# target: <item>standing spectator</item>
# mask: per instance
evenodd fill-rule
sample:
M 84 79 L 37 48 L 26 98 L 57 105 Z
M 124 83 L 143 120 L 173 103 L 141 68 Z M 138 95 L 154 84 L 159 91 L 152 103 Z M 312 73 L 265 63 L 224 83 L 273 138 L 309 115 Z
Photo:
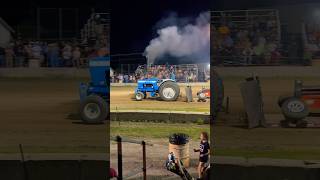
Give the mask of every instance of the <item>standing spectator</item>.
M 48 62 L 49 64 L 48 59 L 48 44 L 46 42 L 42 42 L 41 47 L 41 51 L 42 49 L 41 53 L 42 63 L 44 66 L 48 66 Z
M 63 62 L 63 66 L 69 67 L 72 66 L 71 57 L 72 59 L 72 51 L 71 53 L 72 49 L 71 46 L 70 46 L 67 44 L 66 44 L 63 49 L 62 52 Z
M 29 59 L 32 58 L 32 48 L 31 43 L 28 43 L 24 45 L 24 50 L 26 59 L 25 62 L 25 66 L 28 66 L 29 62 Z
M 129 77 L 126 73 L 123 77 L 124 81 L 124 83 L 128 83 L 129 81 Z
M 4 48 L 0 46 L 0 67 L 6 66 L 5 65 L 5 49 Z
M 19 67 L 23 66 L 23 65 L 25 58 L 24 48 L 21 44 L 17 44 L 19 45 L 16 45 L 15 49 L 14 49 L 16 57 L 15 60 L 15 66 Z
M 174 72 L 171 72 L 170 75 L 170 79 L 175 80 L 176 80 L 176 78 Z
M 36 42 L 32 44 L 32 50 L 31 48 L 32 52 L 32 58 L 38 59 L 41 65 L 43 63 L 42 60 L 43 60 L 42 55 L 42 51 L 41 47 L 38 42 Z
M 48 61 L 48 65 L 51 67 L 59 67 L 59 48 L 57 44 L 55 42 L 54 44 L 50 44 L 48 47 L 48 55 L 47 53 Z
M 124 75 L 120 74 L 118 76 L 119 83 L 123 83 L 123 76 Z
M 253 51 L 251 47 L 251 43 L 249 41 L 249 40 L 245 42 L 244 45 L 244 49 L 242 53 L 244 58 L 243 57 L 244 63 L 248 64 L 252 64 L 252 59 Z
M 137 82 L 137 80 L 135 76 L 132 76 L 132 82 L 135 82 L 133 83 Z
M 129 77 L 129 83 L 133 83 L 134 81 L 133 80 L 133 76 L 131 74 Z
M 5 50 L 5 55 L 6 67 L 13 67 L 14 56 L 14 52 L 11 46 L 8 46 Z
M 81 53 L 79 47 L 75 47 L 72 53 L 72 60 L 73 66 L 78 68 L 79 66 L 80 68 L 80 63 Z

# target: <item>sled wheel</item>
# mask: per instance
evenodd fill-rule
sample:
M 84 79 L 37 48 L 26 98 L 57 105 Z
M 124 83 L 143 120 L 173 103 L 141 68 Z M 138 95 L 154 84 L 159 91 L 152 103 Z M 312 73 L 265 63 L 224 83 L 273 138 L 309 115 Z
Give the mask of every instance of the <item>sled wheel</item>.
M 298 120 L 306 118 L 309 114 L 309 111 L 306 104 L 301 100 L 299 98 L 293 97 L 288 99 L 281 105 L 282 112 L 284 115 L 286 119 L 293 119 Z

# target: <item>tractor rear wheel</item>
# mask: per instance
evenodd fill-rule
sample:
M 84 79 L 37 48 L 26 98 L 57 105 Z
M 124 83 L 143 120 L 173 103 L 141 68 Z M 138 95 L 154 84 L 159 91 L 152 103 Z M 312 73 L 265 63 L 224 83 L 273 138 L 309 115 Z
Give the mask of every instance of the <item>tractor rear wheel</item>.
M 82 103 L 80 105 L 80 114 L 82 121 L 88 124 L 95 124 L 102 123 L 107 117 L 109 113 L 109 108 L 106 101 L 102 97 L 95 95 L 91 95 L 87 97 L 86 97 Z
M 284 115 L 286 119 L 295 120 L 300 120 L 305 118 L 309 115 L 309 111 L 307 106 L 303 101 L 298 98 L 294 97 L 290 97 L 292 98 L 289 98 L 283 102 L 281 107 L 283 115 Z
M 177 83 L 171 81 L 167 81 L 162 84 L 161 85 L 159 89 L 159 94 L 162 100 L 167 101 L 176 101 L 180 93 L 180 89 Z

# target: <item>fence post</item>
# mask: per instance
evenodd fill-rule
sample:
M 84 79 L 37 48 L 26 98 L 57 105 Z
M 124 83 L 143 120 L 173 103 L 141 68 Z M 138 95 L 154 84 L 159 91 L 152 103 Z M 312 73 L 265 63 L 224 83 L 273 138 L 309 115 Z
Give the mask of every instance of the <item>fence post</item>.
M 226 103 L 226 114 L 229 114 L 229 96 L 227 96 Z
M 145 141 L 142 141 L 143 153 L 143 179 L 146 180 L 147 179 L 146 170 L 146 145 Z
M 118 150 L 118 178 L 116 179 L 121 180 L 123 179 L 122 164 L 122 140 L 120 136 L 117 136 Z

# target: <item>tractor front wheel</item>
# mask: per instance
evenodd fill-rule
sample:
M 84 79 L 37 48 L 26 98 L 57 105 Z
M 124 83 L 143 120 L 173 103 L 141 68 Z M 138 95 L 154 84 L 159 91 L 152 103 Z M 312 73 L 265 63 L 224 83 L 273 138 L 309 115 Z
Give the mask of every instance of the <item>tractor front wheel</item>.
M 142 101 L 142 99 L 144 99 L 146 97 L 145 94 L 141 92 L 137 92 L 135 95 L 135 99 L 138 101 Z
M 108 114 L 109 108 L 106 101 L 101 97 L 96 95 L 91 95 L 87 97 L 86 97 L 82 103 L 80 105 L 80 114 L 82 121 L 88 124 L 96 124 L 101 123 L 107 118 Z

